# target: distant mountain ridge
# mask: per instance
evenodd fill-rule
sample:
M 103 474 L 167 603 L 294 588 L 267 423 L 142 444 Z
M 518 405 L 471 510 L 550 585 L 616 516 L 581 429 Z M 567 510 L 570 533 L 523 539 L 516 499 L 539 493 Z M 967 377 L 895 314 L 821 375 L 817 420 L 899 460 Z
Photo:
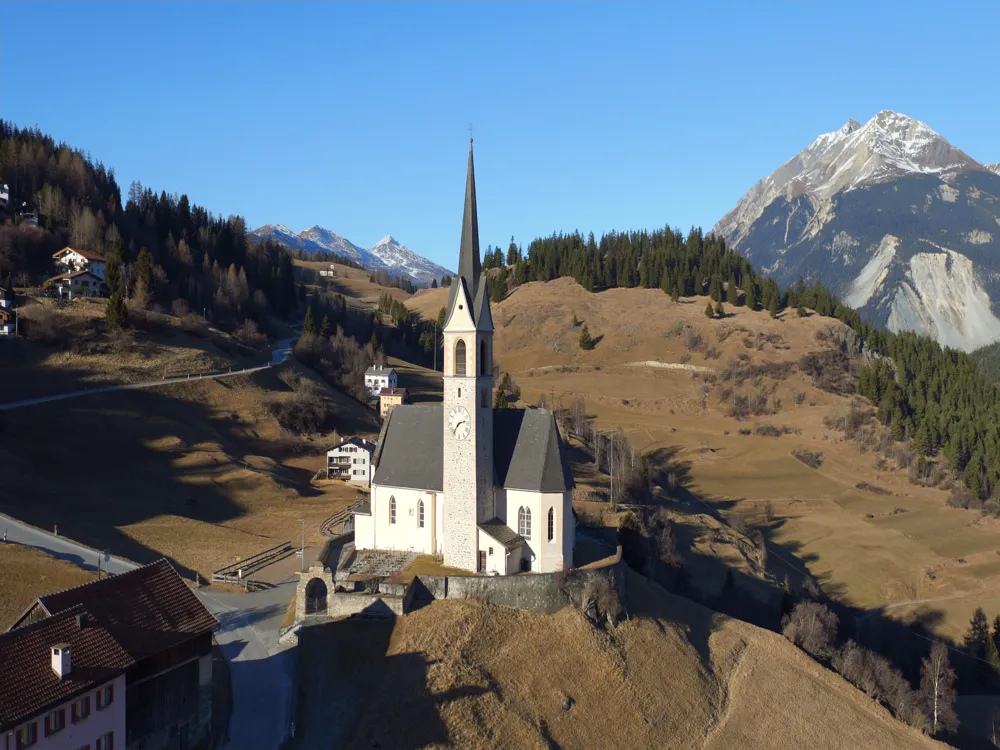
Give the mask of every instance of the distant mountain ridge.
M 269 238 L 292 249 L 315 255 L 337 254 L 354 260 L 370 271 L 387 271 L 390 275 L 408 278 L 416 284 L 429 284 L 433 280 L 440 281 L 444 275 L 455 276 L 454 272 L 432 262 L 395 240 L 391 235 L 387 235 L 374 245 L 367 249 L 353 243 L 335 232 L 316 225 L 297 234 L 282 223 L 262 226 L 248 233 L 258 239 Z
M 752 187 L 712 230 L 781 284 L 794 283 L 799 277 L 819 280 L 869 319 L 894 331 L 913 330 L 936 338 L 941 344 L 969 351 L 1000 339 L 1000 318 L 995 314 L 1000 297 L 1000 164 L 982 165 L 919 120 L 885 110 L 863 124 L 851 119 L 838 130 L 818 136 L 809 146 Z

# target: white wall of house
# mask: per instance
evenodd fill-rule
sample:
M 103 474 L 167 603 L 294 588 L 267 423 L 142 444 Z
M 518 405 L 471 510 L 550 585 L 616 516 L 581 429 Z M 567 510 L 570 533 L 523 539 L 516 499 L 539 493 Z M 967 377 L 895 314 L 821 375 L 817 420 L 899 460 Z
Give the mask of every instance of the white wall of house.
M 374 449 L 374 444 L 370 447 L 362 447 L 350 442 L 327 451 L 328 478 L 337 478 L 346 480 L 359 485 L 369 486 L 371 479 L 371 460 Z
M 371 516 L 355 516 L 355 546 L 359 549 L 380 549 L 418 552 L 424 554 L 437 554 L 443 551 L 443 494 L 429 491 L 373 485 L 371 496 Z M 424 508 L 423 527 L 419 523 L 419 504 L 422 500 Z M 390 511 L 393 498 L 395 502 L 395 517 L 393 522 Z
M 0 335 L 10 336 L 14 336 L 15 332 L 15 326 L 13 322 L 9 323 L 0 323 Z
M 68 702 L 15 728 L 14 732 L 3 732 L 4 750 L 14 750 L 18 747 L 17 740 L 18 732 L 34 722 L 37 744 L 31 745 L 32 750 L 75 750 L 87 746 L 93 749 L 97 747 L 98 739 L 109 733 L 114 733 L 114 749 L 125 748 L 125 701 L 126 691 L 124 674 L 110 681 Z M 65 725 L 63 729 L 47 736 L 45 731 L 46 717 L 60 710 L 64 712 Z M 89 715 L 75 723 L 72 719 L 72 703 L 89 696 Z M 112 685 L 113 701 L 103 709 L 97 709 L 97 692 L 108 685 Z
M 564 562 L 571 565 L 574 540 L 574 528 L 571 507 L 571 492 L 540 493 L 522 490 L 507 489 L 504 494 L 506 523 L 513 530 L 522 533 L 519 523 L 519 511 L 522 507 L 530 511 L 530 534 L 524 534 L 527 544 L 524 554 L 530 561 L 530 570 L 534 572 L 555 572 L 562 569 Z M 552 537 L 550 540 L 548 518 L 550 509 L 553 513 Z
M 365 379 L 365 384 L 368 391 L 371 396 L 377 397 L 383 388 L 393 388 L 397 387 L 397 375 L 394 369 L 386 367 L 373 371 L 366 372 Z

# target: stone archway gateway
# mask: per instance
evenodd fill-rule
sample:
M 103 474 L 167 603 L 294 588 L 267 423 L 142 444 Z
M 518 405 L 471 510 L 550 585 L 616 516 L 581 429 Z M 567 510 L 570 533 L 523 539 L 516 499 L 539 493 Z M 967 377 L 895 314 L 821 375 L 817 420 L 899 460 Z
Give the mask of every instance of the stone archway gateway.
M 316 614 L 327 614 L 327 604 L 328 588 L 326 582 L 320 577 L 310 579 L 306 587 L 305 614 L 309 615 Z

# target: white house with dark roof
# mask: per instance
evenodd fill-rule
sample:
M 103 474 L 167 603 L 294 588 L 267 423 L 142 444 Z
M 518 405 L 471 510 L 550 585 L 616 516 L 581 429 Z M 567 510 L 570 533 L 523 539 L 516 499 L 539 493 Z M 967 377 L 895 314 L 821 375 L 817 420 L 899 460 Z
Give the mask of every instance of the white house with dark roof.
M 356 436 L 340 441 L 327 452 L 327 479 L 340 479 L 368 487 L 371 480 L 371 459 L 376 447 L 374 442 Z
M 373 459 L 371 503 L 355 514 L 355 544 L 358 549 L 411 551 L 442 556 L 446 565 L 475 572 L 508 574 L 520 571 L 553 572 L 572 565 L 576 529 L 571 502 L 573 483 L 554 415 L 545 409 L 494 409 L 492 361 L 493 330 L 487 284 L 481 273 L 473 160 L 471 140 L 458 277 L 452 283 L 444 328 L 443 404 L 437 405 L 399 405 L 392 409 L 384 423 Z
M 365 386 L 370 396 L 374 398 L 378 397 L 384 388 L 393 389 L 397 387 L 397 375 L 394 369 L 385 365 L 373 365 L 368 367 L 365 374 Z
M 107 260 L 102 256 L 89 250 L 77 249 L 68 246 L 52 255 L 55 265 L 64 273 L 71 273 L 84 270 L 89 271 L 103 281 Z

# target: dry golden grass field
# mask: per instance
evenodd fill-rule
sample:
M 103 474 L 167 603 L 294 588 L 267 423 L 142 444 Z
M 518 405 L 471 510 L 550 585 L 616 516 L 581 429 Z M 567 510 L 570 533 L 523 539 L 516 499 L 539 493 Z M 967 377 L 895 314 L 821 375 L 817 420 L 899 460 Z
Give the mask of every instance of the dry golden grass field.
M 0 633 L 4 632 L 38 595 L 72 587 L 95 580 L 95 573 L 85 571 L 70 562 L 58 559 L 34 548 L 11 543 L 0 543 Z
M 333 264 L 338 276 L 332 277 L 316 277 L 316 286 L 327 289 L 331 292 L 343 294 L 350 304 L 369 307 L 377 304 L 380 296 L 387 292 L 394 299 L 405 302 L 410 296 L 406 291 L 393 287 L 384 287 L 370 281 L 370 272 L 338 264 Z M 297 268 L 306 269 L 316 272 L 329 268 L 330 262 L 294 260 L 294 264 Z
M 355 490 L 339 482 L 313 481 L 315 473 L 325 466 L 325 450 L 334 438 L 333 433 L 304 438 L 283 430 L 267 406 L 269 401 L 291 399 L 297 378 L 312 380 L 331 401 L 339 434 L 377 435 L 376 413 L 324 386 L 295 364 L 222 380 L 177 384 L 154 389 L 101 394 L 3 413 L 5 434 L 19 437 L 0 446 L 0 511 L 47 529 L 57 523 L 62 535 L 142 563 L 166 555 L 185 577 L 207 576 L 218 567 L 284 541 L 301 539 L 298 518 L 305 518 L 306 545 L 319 543 L 319 523 L 355 500 Z
M 947 492 L 910 485 L 904 471 L 877 471 L 876 457 L 824 426 L 824 418 L 846 412 L 850 399 L 819 390 L 796 367 L 785 380 L 763 379 L 782 403 L 779 412 L 741 422 L 727 416 L 716 385 L 704 383 L 703 371 L 717 371 L 742 354 L 752 363 L 797 363 L 804 354 L 825 348 L 815 335 L 837 322 L 814 315 L 800 320 L 792 309 L 773 320 L 765 313 L 728 306 L 726 320 L 708 320 L 704 314 L 706 298 L 683 299 L 677 304 L 659 290 L 617 289 L 589 294 L 569 278 L 521 286 L 493 308 L 496 360 L 517 379 L 526 403 L 555 398 L 565 404 L 581 395 L 600 429 L 623 428 L 632 444 L 647 453 L 665 455 L 689 477 L 688 490 L 717 509 L 759 519 L 765 502 L 773 503 L 776 518 L 767 537 L 773 551 L 815 576 L 827 591 L 866 609 L 892 605 L 887 613 L 904 620 L 918 618 L 936 632 L 959 639 L 978 605 L 991 615 L 1000 611 L 1000 522 L 945 505 Z M 707 564 L 710 556 L 737 557 L 733 546 L 718 542 L 717 522 L 694 500 L 677 516 L 688 528 L 705 569 L 693 573 L 710 595 L 721 587 L 725 567 Z M 447 298 L 447 289 L 420 291 L 406 305 L 425 317 L 434 317 Z M 576 456 L 578 496 L 583 499 L 606 490 L 605 479 L 586 469 L 586 457 Z M 799 431 L 776 438 L 738 433 L 762 423 Z M 580 351 L 574 313 L 598 341 L 593 351 Z M 790 455 L 796 449 L 823 452 L 823 465 L 811 469 Z M 687 330 L 695 331 L 704 340 L 700 351 L 688 349 Z M 881 496 L 855 486 L 862 480 L 893 493 Z M 771 563 L 779 577 L 784 572 L 772 552 Z
M 552 615 L 541 615 L 459 600 L 437 602 L 390 624 L 345 620 L 304 630 L 301 643 L 304 652 L 300 715 L 318 717 L 302 725 L 303 736 L 343 732 L 329 746 L 414 748 L 418 747 L 573 748 L 612 747 L 731 748 L 910 748 L 941 746 L 892 718 L 886 710 L 832 672 L 821 667 L 779 635 L 721 615 L 648 584 L 636 574 L 628 574 L 630 617 L 608 631 L 596 629 L 574 608 Z M 357 724 L 330 728 L 328 711 L 310 712 L 313 707 L 350 704 L 360 707 Z

